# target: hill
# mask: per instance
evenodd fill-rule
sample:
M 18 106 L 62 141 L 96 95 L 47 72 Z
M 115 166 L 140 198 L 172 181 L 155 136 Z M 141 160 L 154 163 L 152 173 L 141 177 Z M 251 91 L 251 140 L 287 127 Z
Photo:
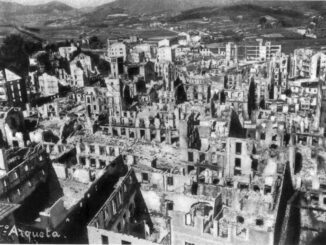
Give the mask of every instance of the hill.
M 190 19 L 194 17 L 209 17 L 213 15 L 250 15 L 253 17 L 270 14 L 280 18 L 286 22 L 290 22 L 298 20 L 304 15 L 302 14 L 308 11 L 315 12 L 322 14 L 326 14 L 326 3 L 323 1 L 282 1 L 248 0 L 117 0 L 97 7 L 86 15 L 88 21 L 102 21 L 106 19 L 108 15 L 119 14 L 127 14 L 130 16 L 158 14 L 163 13 L 167 13 L 170 15 L 177 15 L 177 17 L 171 20 L 174 21 L 185 19 Z
M 74 8 L 64 3 L 57 1 L 51 1 L 53 2 L 49 2 L 49 3 L 32 6 L 29 7 L 32 7 L 28 10 L 34 13 L 49 13 L 58 11 L 61 12 L 66 12 L 75 10 Z
M 166 12 L 175 13 L 195 8 L 206 6 L 231 5 L 237 2 L 240 2 L 241 0 L 186 0 L 116 0 L 116 1 L 102 5 L 96 8 L 92 14 L 94 16 L 101 17 L 105 17 L 106 15 L 120 13 L 126 13 L 130 15 L 152 14 L 157 13 L 161 13 Z
M 64 12 L 68 12 L 74 10 L 74 8 L 68 5 L 58 1 L 53 1 L 45 4 L 33 5 L 24 5 L 16 3 L 10 2 L 0 1 L 0 14 L 7 15 L 18 15 L 39 14 L 49 14 L 57 12 L 58 13 L 59 12 L 63 13 Z
M 278 19 L 284 26 L 292 26 L 296 24 L 304 19 L 304 12 L 291 8 L 286 7 L 282 8 L 275 8 L 270 6 L 264 5 L 245 4 L 235 4 L 231 6 L 217 7 L 205 7 L 188 10 L 184 11 L 180 14 L 170 18 L 170 21 L 177 22 L 186 20 L 197 19 L 205 17 L 224 16 L 237 17 L 235 16 L 241 15 L 245 19 L 250 19 L 248 20 L 256 19 L 262 16 L 268 15 Z

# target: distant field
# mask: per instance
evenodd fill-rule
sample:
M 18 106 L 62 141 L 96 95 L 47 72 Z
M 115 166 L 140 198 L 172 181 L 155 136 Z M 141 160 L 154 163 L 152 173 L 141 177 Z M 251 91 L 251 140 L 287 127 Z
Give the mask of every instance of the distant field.
M 301 37 L 301 35 L 296 32 L 296 28 L 278 28 L 276 29 L 267 29 L 261 30 L 260 29 L 259 34 L 264 35 L 273 34 L 277 33 L 282 35 L 283 37 L 288 38 L 296 38 L 294 39 Z
M 82 33 L 82 29 L 80 28 L 71 28 L 67 27 L 69 28 L 47 28 L 41 29 L 39 35 L 45 39 L 51 42 L 52 41 L 58 41 L 70 39 L 78 39 L 81 33 Z
M 282 45 L 282 52 L 287 53 L 287 54 L 294 51 L 294 49 L 306 47 L 316 48 L 318 49 L 326 46 L 326 38 L 315 39 L 311 39 L 307 38 L 305 39 L 301 38 L 303 39 L 291 40 L 281 40 L 277 42 Z
M 149 29 L 141 29 L 129 28 L 125 27 L 127 28 L 98 28 L 92 32 L 92 35 L 96 35 L 101 39 L 99 40 L 105 41 L 109 38 L 113 39 L 122 38 L 122 37 L 126 38 L 132 35 L 136 35 L 141 38 L 146 39 L 162 39 L 166 37 L 175 36 L 176 34 L 177 33 L 171 31 L 160 29 L 155 30 Z
M 16 29 L 11 27 L 1 27 L 0 25 L 0 36 L 5 36 L 11 33 L 17 33 Z
M 0 26 L 0 43 L 1 45 L 5 37 L 11 34 L 20 34 L 20 32 L 16 29 L 12 27 L 2 26 Z
M 51 42 L 61 41 L 69 39 L 79 39 L 81 34 L 86 34 L 90 36 L 94 35 L 99 37 L 101 41 L 105 44 L 107 39 L 127 38 L 132 35 L 136 35 L 144 39 L 149 39 L 157 41 L 164 38 L 177 35 L 176 32 L 160 28 L 154 29 L 150 28 L 146 29 L 145 28 L 141 29 L 126 27 L 90 27 L 75 25 L 76 26 L 56 27 L 46 27 L 42 26 L 38 27 L 41 31 L 33 33 L 37 36 L 45 39 Z M 283 52 L 288 53 L 293 52 L 293 49 L 307 47 L 318 48 L 326 46 L 326 38 L 312 39 L 303 37 L 294 31 L 296 28 L 284 28 L 260 30 L 256 29 L 253 23 L 248 23 L 244 24 L 231 22 L 230 21 L 226 23 L 218 19 L 217 18 L 214 22 L 204 26 L 217 33 L 223 33 L 223 35 L 232 35 L 237 28 L 242 27 L 241 29 L 246 32 L 245 36 L 252 35 L 259 37 L 265 36 L 264 40 L 270 40 L 275 44 L 282 44 L 282 48 Z M 0 26 L 0 43 L 5 36 L 14 33 L 16 34 L 20 32 L 13 27 L 4 26 Z M 25 37 L 31 38 L 26 34 L 21 34 Z M 199 28 L 201 31 L 203 28 Z
M 176 32 L 166 30 L 162 29 L 158 29 L 154 30 L 147 30 L 139 31 L 139 36 L 143 38 L 149 38 L 162 37 L 175 36 L 176 34 Z

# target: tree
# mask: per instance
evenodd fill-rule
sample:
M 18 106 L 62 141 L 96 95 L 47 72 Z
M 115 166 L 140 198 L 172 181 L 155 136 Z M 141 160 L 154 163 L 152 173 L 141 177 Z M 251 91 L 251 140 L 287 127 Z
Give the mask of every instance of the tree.
M 17 74 L 21 76 L 24 76 L 28 74 L 29 61 L 28 54 L 26 50 L 25 42 L 23 38 L 19 35 L 12 35 L 8 36 L 4 39 L 3 44 L 0 48 L 0 66 L 4 68 L 8 68 Z
M 267 22 L 267 21 L 266 17 L 262 17 L 259 19 L 259 23 L 262 27 L 266 27 L 265 26 Z
M 256 91 L 254 79 L 252 78 L 249 86 L 248 97 L 248 113 L 251 118 L 252 112 L 253 111 L 257 109 L 256 102 Z
M 27 54 L 30 55 L 31 55 L 38 51 L 42 50 L 42 44 L 41 42 L 37 42 L 27 41 L 25 39 L 25 49 Z
M 46 45 L 45 50 L 48 52 L 57 52 L 59 49 L 57 44 L 53 43 Z
M 186 100 L 187 102 L 187 95 L 184 88 L 183 84 L 180 84 L 176 89 L 175 93 L 176 103 L 177 104 L 181 104 L 185 102 Z
M 97 67 L 100 73 L 106 76 L 108 76 L 110 72 L 110 65 L 106 60 L 100 59 L 98 64 Z
M 49 54 L 46 52 L 44 53 L 42 53 L 37 56 L 37 59 L 39 63 L 40 64 L 44 66 L 45 73 L 46 72 L 50 74 L 52 74 L 52 70 L 53 70 L 50 60 Z
M 97 36 L 92 36 L 89 40 L 89 48 L 92 49 L 101 49 L 103 46 L 102 42 L 101 42 Z
M 0 68 L 7 68 L 11 70 L 22 77 L 24 77 L 28 74 L 29 60 L 29 56 L 38 51 L 42 49 L 42 44 L 39 42 L 34 42 L 26 40 L 21 36 L 16 34 L 13 34 L 8 36 L 4 39 L 3 44 L 0 48 Z

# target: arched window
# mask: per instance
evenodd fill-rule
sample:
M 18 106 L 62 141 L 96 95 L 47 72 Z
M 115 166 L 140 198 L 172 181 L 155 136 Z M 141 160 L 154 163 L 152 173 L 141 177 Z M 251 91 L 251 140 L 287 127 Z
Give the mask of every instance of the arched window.
M 185 224 L 188 226 L 193 226 L 194 224 L 193 225 L 192 215 L 189 213 L 188 212 L 185 216 Z

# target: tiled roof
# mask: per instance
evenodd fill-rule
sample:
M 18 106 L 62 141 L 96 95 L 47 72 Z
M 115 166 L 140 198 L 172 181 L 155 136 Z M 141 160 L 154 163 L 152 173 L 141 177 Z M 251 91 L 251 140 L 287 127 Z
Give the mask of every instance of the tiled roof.
M 0 220 L 4 219 L 5 217 L 17 209 L 20 205 L 18 204 L 8 203 L 0 202 Z

